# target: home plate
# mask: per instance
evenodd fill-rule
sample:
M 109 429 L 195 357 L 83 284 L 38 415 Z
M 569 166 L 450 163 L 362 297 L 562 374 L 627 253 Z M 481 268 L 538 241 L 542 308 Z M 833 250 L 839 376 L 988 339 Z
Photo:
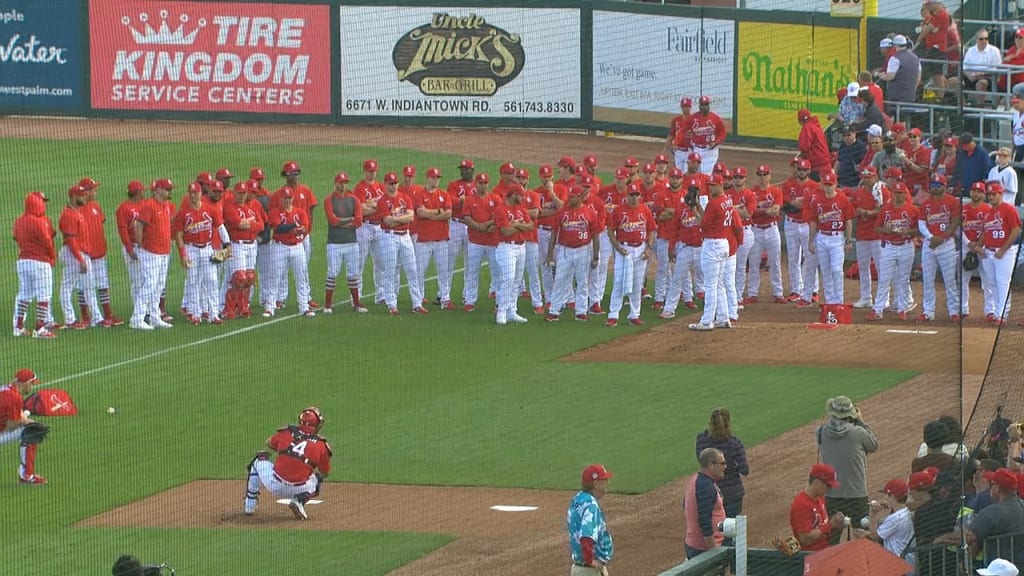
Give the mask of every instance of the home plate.
M 534 511 L 538 509 L 538 507 L 534 506 L 502 505 L 495 505 L 490 507 L 490 509 L 498 511 L 507 512 L 517 512 Z
M 938 331 L 928 330 L 916 330 L 894 329 L 888 329 L 885 331 L 889 333 L 902 334 L 915 334 L 934 335 L 939 333 Z
M 286 505 L 290 504 L 290 499 L 278 499 L 276 502 L 279 504 Z M 315 499 L 311 499 L 304 504 L 320 504 L 324 502 L 321 500 Z

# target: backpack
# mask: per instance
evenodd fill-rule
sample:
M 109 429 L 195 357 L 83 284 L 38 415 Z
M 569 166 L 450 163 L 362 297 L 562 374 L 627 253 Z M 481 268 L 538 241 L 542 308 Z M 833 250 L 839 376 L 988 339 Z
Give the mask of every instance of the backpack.
M 44 416 L 72 416 L 77 415 L 78 410 L 71 399 L 67 391 L 60 389 L 45 389 L 32 394 L 25 399 L 25 408 L 35 415 Z

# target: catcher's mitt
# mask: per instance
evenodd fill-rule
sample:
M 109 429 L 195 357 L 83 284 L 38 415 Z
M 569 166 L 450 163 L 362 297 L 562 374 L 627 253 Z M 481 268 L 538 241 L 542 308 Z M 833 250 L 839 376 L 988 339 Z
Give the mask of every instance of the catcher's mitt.
M 778 537 L 774 537 L 772 540 L 772 544 L 774 548 L 783 553 L 785 556 L 790 557 L 800 552 L 801 548 L 799 541 L 794 536 L 789 536 L 784 538 Z
M 979 260 L 978 255 L 974 252 L 969 252 L 965 255 L 962 266 L 965 271 L 972 271 L 977 269 L 979 265 Z
M 794 214 L 802 212 L 802 209 L 789 202 L 784 202 L 780 210 L 785 214 Z
M 229 256 L 229 250 L 226 248 L 219 250 L 215 251 L 210 258 L 210 262 L 217 264 L 223 263 Z
M 31 422 L 23 427 L 20 440 L 24 444 L 39 444 L 46 438 L 50 431 L 49 426 L 38 422 Z

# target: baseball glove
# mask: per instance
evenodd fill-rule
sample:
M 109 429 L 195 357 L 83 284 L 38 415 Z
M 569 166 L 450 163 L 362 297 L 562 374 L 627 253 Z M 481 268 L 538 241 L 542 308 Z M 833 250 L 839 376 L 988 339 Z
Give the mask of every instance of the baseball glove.
M 785 214 L 796 214 L 802 212 L 802 209 L 789 202 L 784 202 L 780 210 Z
M 39 444 L 46 438 L 50 430 L 49 426 L 38 422 L 31 422 L 23 427 L 20 440 L 24 444 Z
M 965 256 L 963 262 L 963 269 L 966 271 L 972 271 L 977 269 L 979 265 L 979 260 L 978 255 L 974 252 L 968 252 Z
M 219 250 L 215 251 L 210 258 L 210 262 L 217 264 L 223 263 L 229 256 L 229 250 L 226 248 Z
M 783 553 L 786 557 L 792 557 L 802 550 L 799 542 L 794 536 L 789 536 L 784 538 L 778 537 L 774 537 L 772 540 L 772 544 L 774 548 Z

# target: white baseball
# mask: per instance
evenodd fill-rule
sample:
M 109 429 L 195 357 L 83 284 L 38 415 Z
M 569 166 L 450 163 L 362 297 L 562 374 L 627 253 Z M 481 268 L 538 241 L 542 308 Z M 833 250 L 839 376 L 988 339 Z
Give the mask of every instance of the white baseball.
M 23 409 L 22 414 L 23 419 L 26 419 L 30 417 L 31 413 L 29 410 L 24 410 Z
M 116 412 L 115 408 L 113 407 L 108 407 L 107 409 L 107 413 L 111 415 L 115 414 Z

